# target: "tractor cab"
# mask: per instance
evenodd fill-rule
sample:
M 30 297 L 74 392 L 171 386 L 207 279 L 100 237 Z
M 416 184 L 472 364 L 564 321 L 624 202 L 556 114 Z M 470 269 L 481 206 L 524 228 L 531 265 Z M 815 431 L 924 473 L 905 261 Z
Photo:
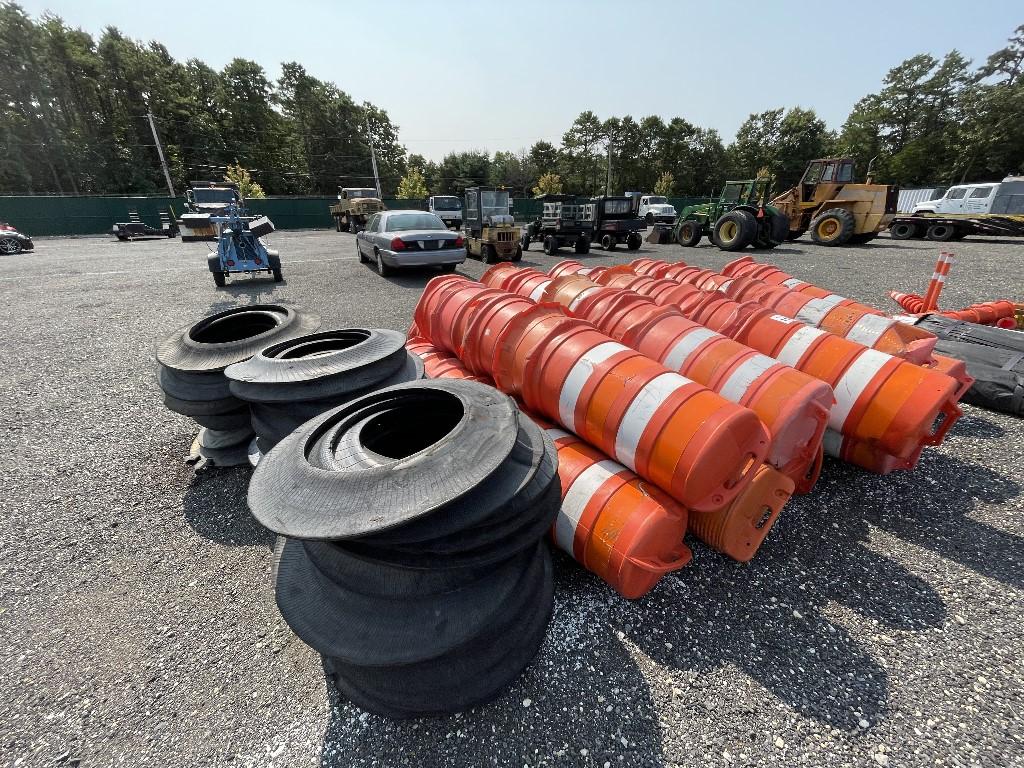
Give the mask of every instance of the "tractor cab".
M 734 207 L 738 205 L 763 206 L 769 196 L 772 178 L 764 176 L 751 180 L 727 181 L 720 196 L 720 203 L 724 206 Z
M 842 185 L 854 182 L 854 160 L 847 158 L 831 158 L 811 161 L 805 171 L 800 183 L 804 203 L 811 203 L 815 200 L 818 185 Z
M 470 187 L 465 190 L 465 201 L 463 223 L 468 255 L 478 257 L 487 264 L 502 260 L 520 261 L 523 250 L 519 244 L 520 228 L 514 225 L 514 219 L 511 213 L 511 198 L 508 190 L 489 187 Z

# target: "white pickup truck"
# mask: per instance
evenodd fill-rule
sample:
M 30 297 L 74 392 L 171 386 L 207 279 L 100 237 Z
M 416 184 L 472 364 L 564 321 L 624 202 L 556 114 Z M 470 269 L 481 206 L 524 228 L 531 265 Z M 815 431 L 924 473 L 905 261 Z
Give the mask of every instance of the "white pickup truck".
M 428 211 L 435 214 L 442 219 L 448 228 L 460 229 L 463 221 L 462 206 L 460 198 L 455 196 L 439 195 L 428 197 Z
M 981 184 L 958 185 L 950 187 L 942 197 L 932 200 L 919 203 L 913 209 L 912 214 L 928 213 L 933 214 L 979 214 L 990 213 L 995 191 L 1000 185 L 999 183 L 979 183 Z

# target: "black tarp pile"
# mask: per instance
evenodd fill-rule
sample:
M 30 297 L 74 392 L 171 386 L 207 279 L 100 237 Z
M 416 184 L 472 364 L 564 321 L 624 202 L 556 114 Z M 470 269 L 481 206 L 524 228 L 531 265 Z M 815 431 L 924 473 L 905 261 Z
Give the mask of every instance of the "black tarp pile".
M 920 319 L 916 325 L 933 333 L 939 338 L 935 352 L 964 361 L 975 382 L 963 398 L 964 402 L 984 408 L 1019 416 L 1024 415 L 1024 333 L 952 319 L 933 314 Z

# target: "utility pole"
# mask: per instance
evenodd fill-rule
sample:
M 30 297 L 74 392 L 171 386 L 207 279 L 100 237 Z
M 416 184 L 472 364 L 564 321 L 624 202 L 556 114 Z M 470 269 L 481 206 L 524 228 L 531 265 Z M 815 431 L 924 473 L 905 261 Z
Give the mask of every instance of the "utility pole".
M 154 140 L 170 197 L 176 197 L 168 167 L 165 158 L 159 136 L 154 121 L 154 116 L 147 106 L 147 116 Z
M 609 197 L 610 193 L 611 167 L 612 151 L 612 144 L 609 139 L 607 150 L 607 167 L 606 182 L 605 195 Z
M 381 188 L 374 148 L 373 146 L 369 120 L 367 115 L 366 122 L 367 139 L 371 153 L 371 159 L 378 200 L 382 198 Z

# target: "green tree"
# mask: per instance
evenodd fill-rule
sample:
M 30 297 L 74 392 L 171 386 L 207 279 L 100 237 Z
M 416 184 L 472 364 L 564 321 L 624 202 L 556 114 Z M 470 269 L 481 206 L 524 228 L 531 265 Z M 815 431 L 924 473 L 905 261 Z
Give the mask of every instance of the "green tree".
M 537 185 L 532 189 L 534 196 L 539 196 L 547 194 L 561 194 L 563 191 L 563 185 L 561 177 L 554 173 L 546 173 L 539 178 Z
M 809 160 L 830 155 L 835 148 L 835 137 L 814 111 L 796 107 L 788 110 L 781 108 L 751 115 L 740 127 L 735 140 L 728 150 L 729 173 L 735 178 L 748 178 L 760 169 L 766 168 L 776 180 L 776 188 L 783 189 L 792 186 L 799 180 Z
M 578 194 L 594 194 L 603 189 L 606 170 L 604 146 L 607 138 L 607 129 L 594 113 L 588 110 L 579 115 L 562 137 L 562 145 L 559 164 L 561 175 L 568 187 Z
M 528 155 L 525 151 L 516 152 L 497 151 L 490 163 L 489 183 L 494 186 L 509 188 L 513 194 L 528 195 L 530 189 L 536 181 L 537 175 Z
M 436 177 L 430 179 L 430 186 L 436 193 L 457 195 L 461 197 L 467 187 L 487 183 L 490 178 L 491 162 L 489 153 L 480 151 L 466 151 L 462 152 L 448 153 L 437 166 Z
M 403 199 L 422 199 L 428 197 L 429 193 L 424 176 L 418 168 L 412 166 L 398 184 L 397 197 Z
M 669 195 L 673 192 L 675 183 L 673 175 L 669 172 L 665 171 L 660 176 L 654 187 L 654 191 L 656 194 L 665 196 Z
M 233 165 L 229 165 L 223 181 L 238 184 L 239 193 L 244 200 L 265 198 L 266 195 L 262 187 L 251 178 L 250 171 L 238 164 Z

